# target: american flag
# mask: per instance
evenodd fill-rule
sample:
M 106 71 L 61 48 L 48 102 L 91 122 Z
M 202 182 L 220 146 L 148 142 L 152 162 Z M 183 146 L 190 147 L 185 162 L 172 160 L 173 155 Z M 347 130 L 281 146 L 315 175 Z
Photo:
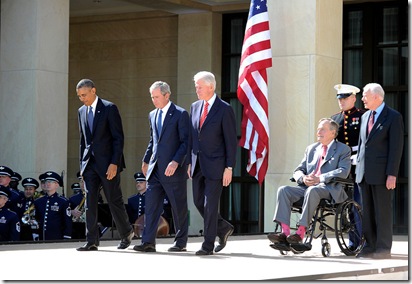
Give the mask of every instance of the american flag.
M 268 168 L 269 142 L 268 107 L 267 68 L 272 67 L 272 57 L 270 40 L 269 21 L 267 9 L 267 0 L 252 0 L 251 2 L 242 50 L 239 72 L 237 95 L 239 100 L 243 106 L 243 114 L 241 126 L 242 131 L 241 138 L 239 143 L 241 147 L 249 150 L 249 156 L 247 168 L 248 173 L 256 178 L 261 186 Z

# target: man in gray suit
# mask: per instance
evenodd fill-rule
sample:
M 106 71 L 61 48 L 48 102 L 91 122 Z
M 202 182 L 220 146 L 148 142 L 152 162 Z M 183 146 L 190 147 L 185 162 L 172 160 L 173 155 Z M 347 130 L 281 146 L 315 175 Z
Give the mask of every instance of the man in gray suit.
M 362 100 L 366 108 L 369 109 L 362 117 L 359 139 L 359 150 L 357 158 L 356 177 L 356 181 L 362 193 L 363 205 L 363 219 L 362 228 L 367 244 L 356 257 L 369 257 L 379 259 L 391 258 L 391 254 L 393 225 L 393 220 L 392 197 L 396 184 L 397 177 L 402 156 L 404 136 L 403 127 L 403 120 L 401 114 L 385 105 L 384 100 L 384 90 L 378 83 L 371 83 L 364 86 Z
M 274 221 L 280 223 L 282 229 L 282 233 L 272 233 L 268 235 L 269 240 L 275 243 L 288 243 L 292 244 L 301 243 L 304 238 L 307 228 L 321 199 L 333 199 L 337 204 L 345 201 L 348 197 L 341 184 L 330 181 L 334 178 L 347 178 L 351 168 L 351 159 L 350 161 L 351 150 L 348 146 L 335 140 L 338 134 L 339 125 L 330 118 L 322 118 L 319 122 L 317 130 L 317 142 L 308 146 L 305 151 L 304 157 L 301 162 L 295 170 L 293 176 L 297 182 L 298 186 L 283 186 L 278 189 L 277 200 L 277 204 L 274 217 Z M 290 224 L 291 208 L 292 204 L 303 197 L 304 199 L 298 229 L 294 234 L 290 234 Z

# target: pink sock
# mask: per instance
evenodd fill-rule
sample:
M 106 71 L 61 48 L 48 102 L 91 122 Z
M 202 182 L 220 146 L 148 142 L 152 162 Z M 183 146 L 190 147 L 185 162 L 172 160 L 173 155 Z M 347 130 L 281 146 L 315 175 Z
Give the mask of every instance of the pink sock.
M 305 235 L 306 229 L 307 228 L 303 226 L 299 226 L 297 232 L 296 230 L 296 234 L 298 234 L 303 240 Z
M 281 222 L 282 232 L 287 236 L 291 235 L 290 234 L 290 229 L 289 225 L 282 223 Z

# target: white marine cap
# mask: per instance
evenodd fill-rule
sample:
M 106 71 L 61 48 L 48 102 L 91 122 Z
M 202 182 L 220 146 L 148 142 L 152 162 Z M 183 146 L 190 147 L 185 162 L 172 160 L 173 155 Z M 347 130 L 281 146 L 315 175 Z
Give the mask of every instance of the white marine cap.
M 337 90 L 337 99 L 349 97 L 350 95 L 355 94 L 356 96 L 356 93 L 360 92 L 360 89 L 354 86 L 346 84 L 338 84 L 333 87 Z

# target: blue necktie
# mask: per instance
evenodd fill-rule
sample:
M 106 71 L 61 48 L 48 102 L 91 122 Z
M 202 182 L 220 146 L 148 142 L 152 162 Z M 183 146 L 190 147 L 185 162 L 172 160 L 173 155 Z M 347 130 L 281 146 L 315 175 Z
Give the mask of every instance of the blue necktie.
M 158 114 L 157 125 L 158 135 L 160 136 L 162 129 L 162 110 L 159 110 Z
M 92 132 L 93 126 L 93 121 L 94 117 L 93 114 L 92 105 L 91 107 L 90 105 L 88 114 L 87 119 L 90 131 L 91 132 Z

